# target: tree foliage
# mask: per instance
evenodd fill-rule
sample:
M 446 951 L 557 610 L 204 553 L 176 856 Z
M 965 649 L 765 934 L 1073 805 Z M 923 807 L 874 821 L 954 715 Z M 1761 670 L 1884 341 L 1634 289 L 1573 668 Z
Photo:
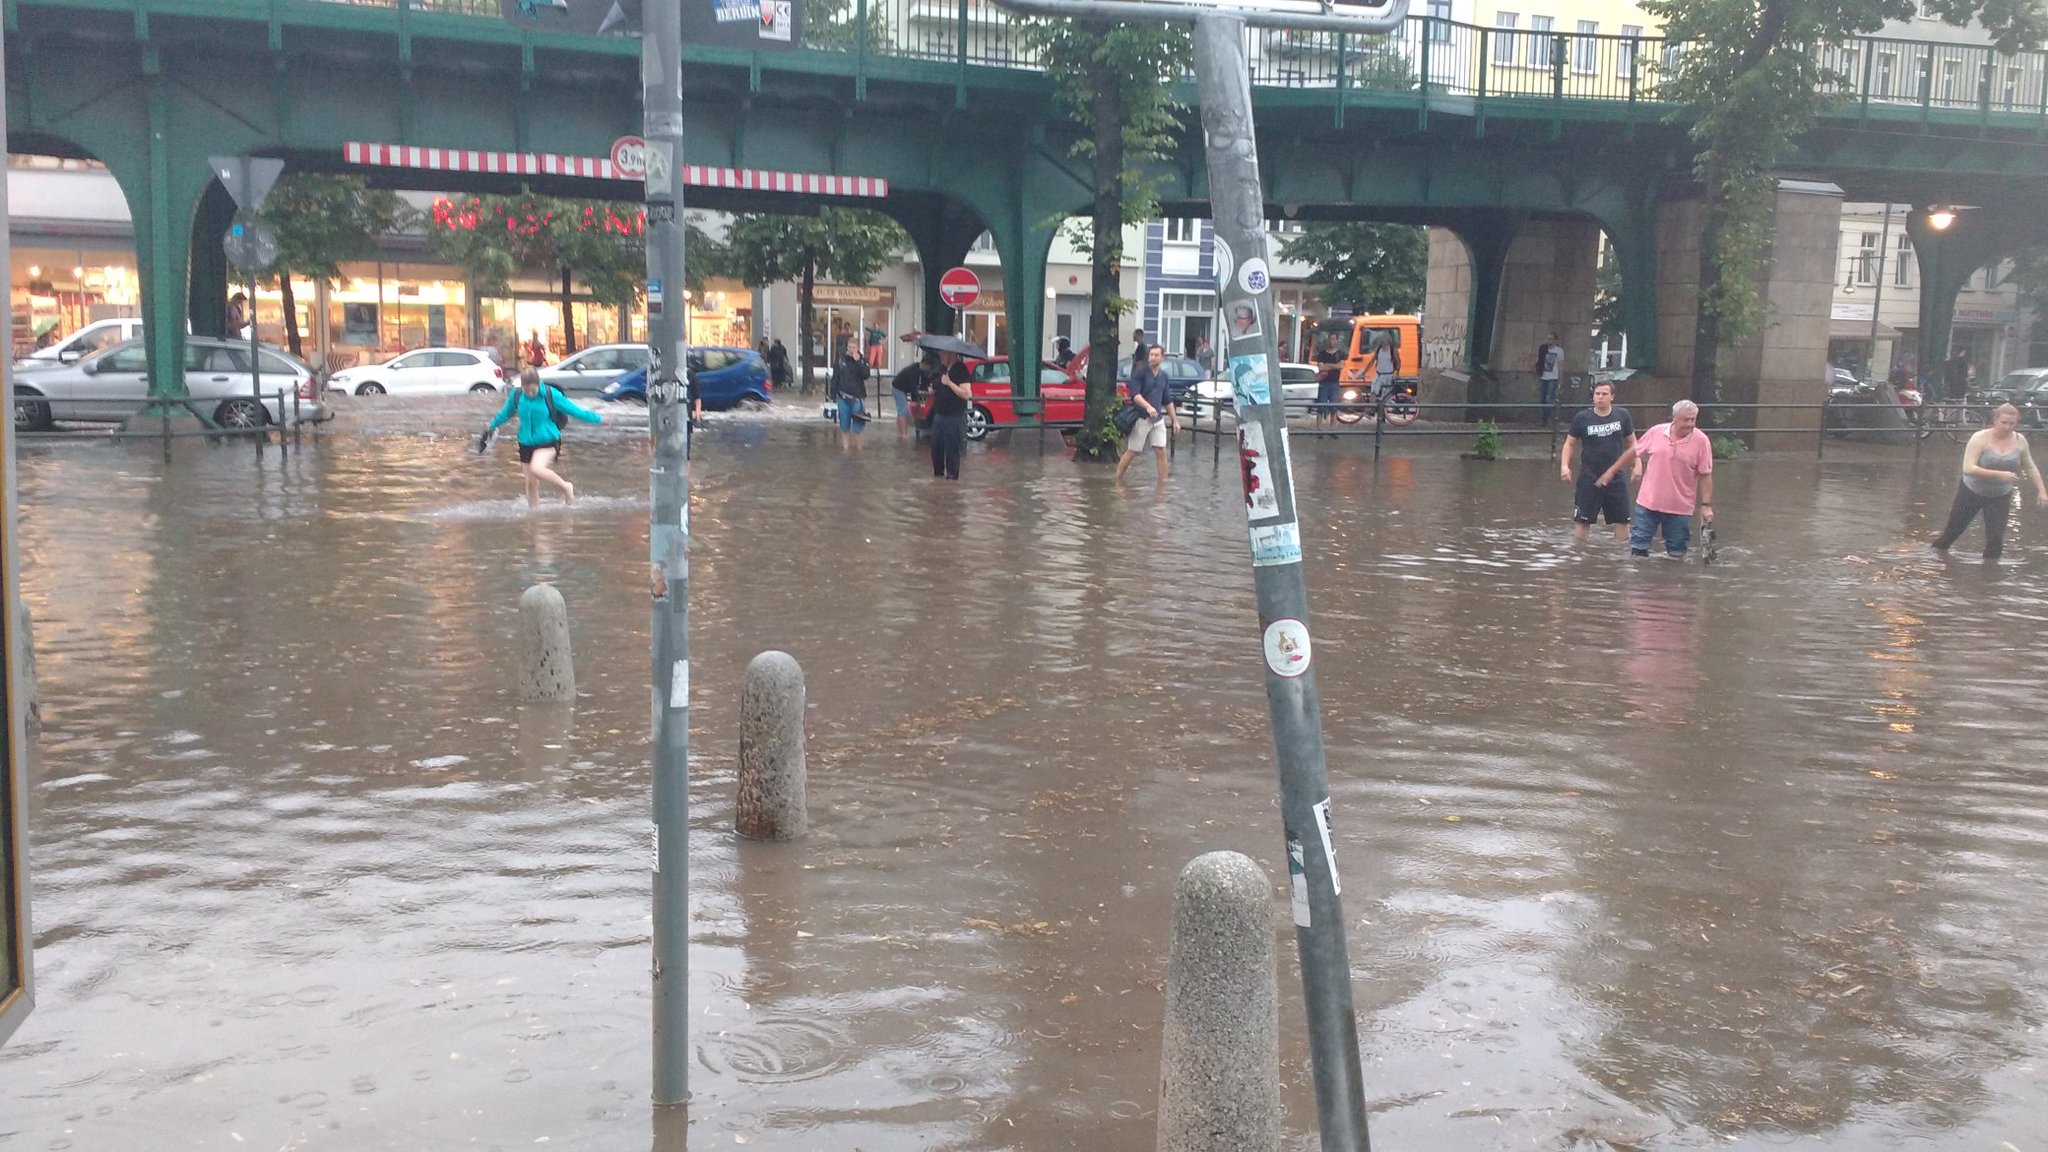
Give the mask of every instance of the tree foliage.
M 272 229 L 278 240 L 278 257 L 264 273 L 279 281 L 289 348 L 295 356 L 303 356 L 303 338 L 298 326 L 292 283 L 294 273 L 316 281 L 332 281 L 339 276 L 342 262 L 372 256 L 379 238 L 413 227 L 418 214 L 394 192 L 369 188 L 361 177 L 295 172 L 282 176 L 256 215 Z
M 1172 155 L 1183 114 L 1164 81 L 1184 74 L 1193 51 L 1187 29 L 1177 24 L 1084 23 L 1070 20 L 1039 19 L 1025 22 L 1023 35 L 1053 80 L 1055 104 L 1068 112 L 1088 133 L 1075 140 L 1070 154 L 1091 163 L 1095 197 L 1087 230 L 1071 234 L 1090 254 L 1092 269 L 1086 416 L 1077 439 L 1082 456 L 1099 459 L 1115 449 L 1100 433 L 1114 404 L 1119 318 L 1130 304 L 1116 294 L 1125 222 L 1147 220 L 1158 212 L 1157 184 L 1145 175 L 1144 166 Z
M 2021 304 L 2035 313 L 2037 326 L 2048 323 L 2048 248 L 2036 248 L 2017 255 L 2007 279 L 2016 286 Z
M 826 207 L 813 216 L 745 214 L 734 217 L 725 235 L 723 266 L 727 272 L 754 288 L 791 280 L 798 282 L 800 384 L 805 391 L 812 389 L 816 356 L 813 343 L 815 282 L 821 277 L 851 284 L 866 284 L 892 257 L 913 246 L 909 235 L 889 217 L 874 211 Z
M 1423 303 L 1428 261 L 1428 243 L 1425 230 L 1417 226 L 1364 222 L 1306 223 L 1300 232 L 1289 238 L 1278 253 L 1281 259 L 1309 264 L 1312 270 L 1308 281 L 1319 286 L 1326 306 L 1350 305 L 1355 312 L 1406 313 L 1418 311 Z
M 565 270 L 599 302 L 616 307 L 632 307 L 639 299 L 646 266 L 644 225 L 636 205 L 615 202 L 570 200 L 527 194 L 508 197 L 475 197 L 437 202 L 429 218 L 428 243 L 437 258 L 462 267 L 476 291 L 487 296 L 507 294 L 513 276 L 522 272 L 552 277 Z
M 1697 151 L 1693 171 L 1709 197 L 1700 258 L 1700 289 L 1693 383 L 1695 400 L 1713 400 L 1717 346 L 1756 336 L 1766 319 L 1766 305 L 1755 289 L 1771 245 L 1775 169 L 1820 114 L 1841 77 L 1830 72 L 1821 49 L 1916 14 L 1916 0 L 1642 0 L 1644 10 L 1662 22 L 1666 38 L 1685 47 L 1663 66 L 1662 91 L 1682 104 Z M 2038 0 L 1926 0 L 1929 11 L 1956 26 L 1977 21 L 2007 50 L 2038 43 L 2048 26 L 2048 12 Z

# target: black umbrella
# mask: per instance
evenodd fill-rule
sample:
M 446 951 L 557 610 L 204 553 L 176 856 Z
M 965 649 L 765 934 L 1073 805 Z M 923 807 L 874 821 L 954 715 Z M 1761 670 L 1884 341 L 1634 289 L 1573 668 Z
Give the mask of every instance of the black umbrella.
M 954 336 L 943 334 L 925 334 L 917 337 L 916 344 L 920 347 L 941 352 L 952 352 L 965 357 L 980 359 L 988 358 L 988 352 L 973 342 Z

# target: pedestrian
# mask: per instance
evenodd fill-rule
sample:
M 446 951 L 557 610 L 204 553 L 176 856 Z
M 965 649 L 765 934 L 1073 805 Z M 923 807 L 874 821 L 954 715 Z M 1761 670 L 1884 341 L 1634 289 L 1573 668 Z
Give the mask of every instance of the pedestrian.
M 958 481 L 965 436 L 965 423 L 971 392 L 969 373 L 957 353 L 942 350 L 939 354 L 939 371 L 933 375 L 934 385 L 931 404 L 931 458 L 935 477 Z
M 1209 339 L 1205 335 L 1198 338 L 1194 359 L 1200 366 L 1205 374 L 1212 374 L 1215 369 L 1214 349 Z
M 940 369 L 938 353 L 926 349 L 921 358 L 898 372 L 892 380 L 892 392 L 895 404 L 899 442 L 907 437 L 912 423 L 911 407 L 933 385 Z
M 547 347 L 537 330 L 532 330 L 530 334 L 525 350 L 528 365 L 536 367 L 548 364 L 547 353 Z
M 248 336 L 247 328 L 251 322 L 247 294 L 237 291 L 228 300 L 225 335 L 244 338 Z
M 757 344 L 757 353 L 765 364 L 769 362 L 770 346 L 768 339 L 764 337 L 759 340 Z
M 1316 425 L 1323 425 L 1334 415 L 1337 404 L 1342 365 L 1345 359 L 1344 351 L 1339 347 L 1339 333 L 1327 332 L 1322 334 L 1313 355 L 1317 371 L 1317 393 L 1312 412 Z
M 1593 385 L 1593 405 L 1573 417 L 1561 454 L 1561 478 L 1568 483 L 1574 483 L 1573 456 L 1579 454 L 1573 514 L 1575 540 L 1585 541 L 1598 515 L 1610 526 L 1617 542 L 1626 539 L 1632 515 L 1627 483 L 1619 481 L 1621 467 L 1636 454 L 1637 440 L 1629 410 L 1614 406 L 1614 385 L 1604 380 Z
M 1946 527 L 1930 546 L 1944 555 L 1979 512 L 1983 513 L 1985 533 L 1984 561 L 1997 561 L 2001 556 L 2006 528 L 2017 497 L 2019 479 L 2031 478 L 2035 489 L 2037 506 L 2048 506 L 2048 487 L 2032 458 L 2025 437 L 2017 432 L 2021 414 L 2015 405 L 2006 402 L 1995 409 L 1990 427 L 1975 432 L 1965 446 L 1959 483 Z
M 1167 378 L 1163 369 L 1163 349 L 1154 344 L 1147 349 L 1147 363 L 1133 370 L 1128 385 L 1130 401 L 1138 405 L 1144 415 L 1127 434 L 1124 451 L 1115 469 L 1115 478 L 1120 481 L 1140 452 L 1149 447 L 1154 451 L 1159 482 L 1166 482 L 1169 469 L 1167 450 L 1169 420 L 1175 433 L 1179 430 L 1176 406 L 1172 402 Z
M 831 372 L 831 391 L 837 407 L 840 446 L 842 450 L 858 450 L 867 417 L 864 403 L 867 390 L 868 365 L 862 356 L 855 336 L 849 335 L 841 340 L 841 356 Z
M 1966 399 L 1970 381 L 1969 352 L 1967 348 L 1957 348 L 1943 366 L 1942 377 L 1947 400 L 1952 403 L 1963 403 Z
M 1134 349 L 1131 361 L 1133 369 L 1147 360 L 1147 346 L 1146 335 L 1144 328 L 1137 328 L 1133 330 Z
M 780 337 L 774 339 L 767 351 L 766 357 L 770 371 L 772 388 L 780 390 L 787 388 L 791 382 L 791 372 L 788 352 Z
M 1394 382 L 1397 370 L 1397 359 L 1390 333 L 1382 332 L 1376 336 L 1373 346 L 1374 381 L 1372 386 L 1376 403 L 1383 405 Z
M 1672 419 L 1649 430 L 1636 444 L 1630 478 L 1639 483 L 1629 539 L 1631 555 L 1647 558 L 1652 538 L 1661 530 L 1668 558 L 1683 559 L 1689 546 L 1695 509 L 1705 523 L 1713 523 L 1712 494 L 1713 450 L 1709 438 L 1697 428 L 1698 406 L 1692 400 L 1681 400 L 1672 406 Z
M 543 384 L 536 369 L 529 367 L 520 372 L 518 387 L 509 391 L 503 406 L 479 438 L 479 450 L 487 446 L 490 434 L 509 420 L 518 420 L 518 449 L 529 507 L 538 507 L 541 481 L 561 489 L 566 502 L 574 503 L 575 487 L 552 469 L 559 456 L 562 440 L 562 425 L 569 416 L 593 424 L 601 423 L 603 417 L 574 403 L 554 385 Z
M 1054 353 L 1052 361 L 1057 367 L 1064 369 L 1068 367 L 1075 355 L 1069 338 L 1065 336 L 1057 336 L 1054 342 Z
M 1542 422 L 1547 425 L 1553 421 L 1556 402 L 1558 395 L 1561 369 L 1565 353 L 1554 331 L 1537 350 L 1534 359 L 1534 368 L 1539 382 L 1539 402 L 1542 408 Z

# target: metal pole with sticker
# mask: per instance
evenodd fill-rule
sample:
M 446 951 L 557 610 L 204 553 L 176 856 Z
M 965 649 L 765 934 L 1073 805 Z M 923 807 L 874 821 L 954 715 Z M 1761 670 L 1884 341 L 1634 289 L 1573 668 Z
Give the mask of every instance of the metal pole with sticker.
M 1224 326 L 1217 342 L 1227 360 L 1237 414 L 1248 527 L 1282 808 L 1283 836 L 1302 975 L 1321 1147 L 1327 1152 L 1365 1152 L 1369 1141 L 1346 937 L 1330 830 L 1328 785 L 1295 494 L 1286 433 L 1284 388 L 1277 387 L 1277 332 L 1244 37 L 1246 25 L 1385 35 L 1404 24 L 1408 2 L 1395 0 L 1383 8 L 1292 0 L 1221 0 L 1221 4 L 1157 3 L 1140 0 L 996 0 L 1003 6 L 1034 15 L 1091 20 L 1186 20 L 1194 26 L 1195 72 L 1205 144 L 1210 205 L 1219 256 L 1219 294 Z
M 688 500 L 689 413 L 683 384 L 685 307 L 665 308 L 663 285 L 685 283 L 682 173 L 682 0 L 645 0 L 642 28 L 648 321 L 652 357 L 647 388 L 652 456 L 650 471 L 650 585 L 652 620 L 653 875 L 653 1100 L 658 1106 L 681 1103 L 688 1099 L 688 761 L 689 679 L 687 622 L 689 517 Z

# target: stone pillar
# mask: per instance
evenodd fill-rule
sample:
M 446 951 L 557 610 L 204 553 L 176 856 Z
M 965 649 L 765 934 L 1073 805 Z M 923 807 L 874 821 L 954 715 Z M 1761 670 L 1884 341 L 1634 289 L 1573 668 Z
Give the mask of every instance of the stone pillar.
M 1560 381 L 1585 372 L 1589 356 L 1601 229 L 1590 218 L 1577 218 L 1537 218 L 1522 224 L 1506 253 L 1498 311 L 1493 320 L 1491 367 L 1500 387 L 1500 402 L 1534 404 L 1540 399 L 1534 360 L 1536 349 L 1554 333 L 1565 352 Z M 1510 418 L 1533 422 L 1541 418 L 1533 409 Z
M 1182 870 L 1175 891 L 1162 1048 L 1161 1094 L 1156 1145 L 1158 1152 L 1273 1152 L 1279 1139 L 1277 978 L 1275 968 L 1271 885 L 1257 864 L 1240 853 L 1217 851 L 1197 857 Z
M 1464 243 L 1456 233 L 1446 228 L 1428 228 L 1428 256 L 1421 355 L 1422 393 L 1419 399 L 1425 403 L 1453 403 L 1466 401 L 1471 374 L 1469 327 L 1474 269 Z
M 805 683 L 799 663 L 787 653 L 772 650 L 756 656 L 748 665 L 742 687 L 739 766 L 735 826 L 740 835 L 753 839 L 778 840 L 795 839 L 807 834 L 807 773 L 803 722 L 806 703 Z
M 1796 404 L 1802 407 L 1732 415 L 1730 423 L 1794 430 L 1759 436 L 1756 447 L 1810 447 L 1819 427 L 1839 236 L 1842 190 L 1830 184 L 1781 180 L 1776 194 L 1774 239 L 1758 290 L 1766 300 L 1766 329 L 1755 339 L 1741 346 L 1724 346 L 1719 353 L 1720 399 L 1730 403 Z M 1698 275 L 1705 204 L 1696 191 L 1659 204 L 1657 228 L 1657 325 L 1659 357 L 1654 379 L 1632 379 L 1623 402 L 1662 406 L 1688 394 L 1697 337 Z M 1639 415 L 1641 426 L 1658 422 Z
M 519 697 L 524 700 L 573 700 L 575 693 L 570 631 L 565 603 L 559 590 L 549 584 L 539 584 L 528 588 L 522 595 L 519 605 Z

